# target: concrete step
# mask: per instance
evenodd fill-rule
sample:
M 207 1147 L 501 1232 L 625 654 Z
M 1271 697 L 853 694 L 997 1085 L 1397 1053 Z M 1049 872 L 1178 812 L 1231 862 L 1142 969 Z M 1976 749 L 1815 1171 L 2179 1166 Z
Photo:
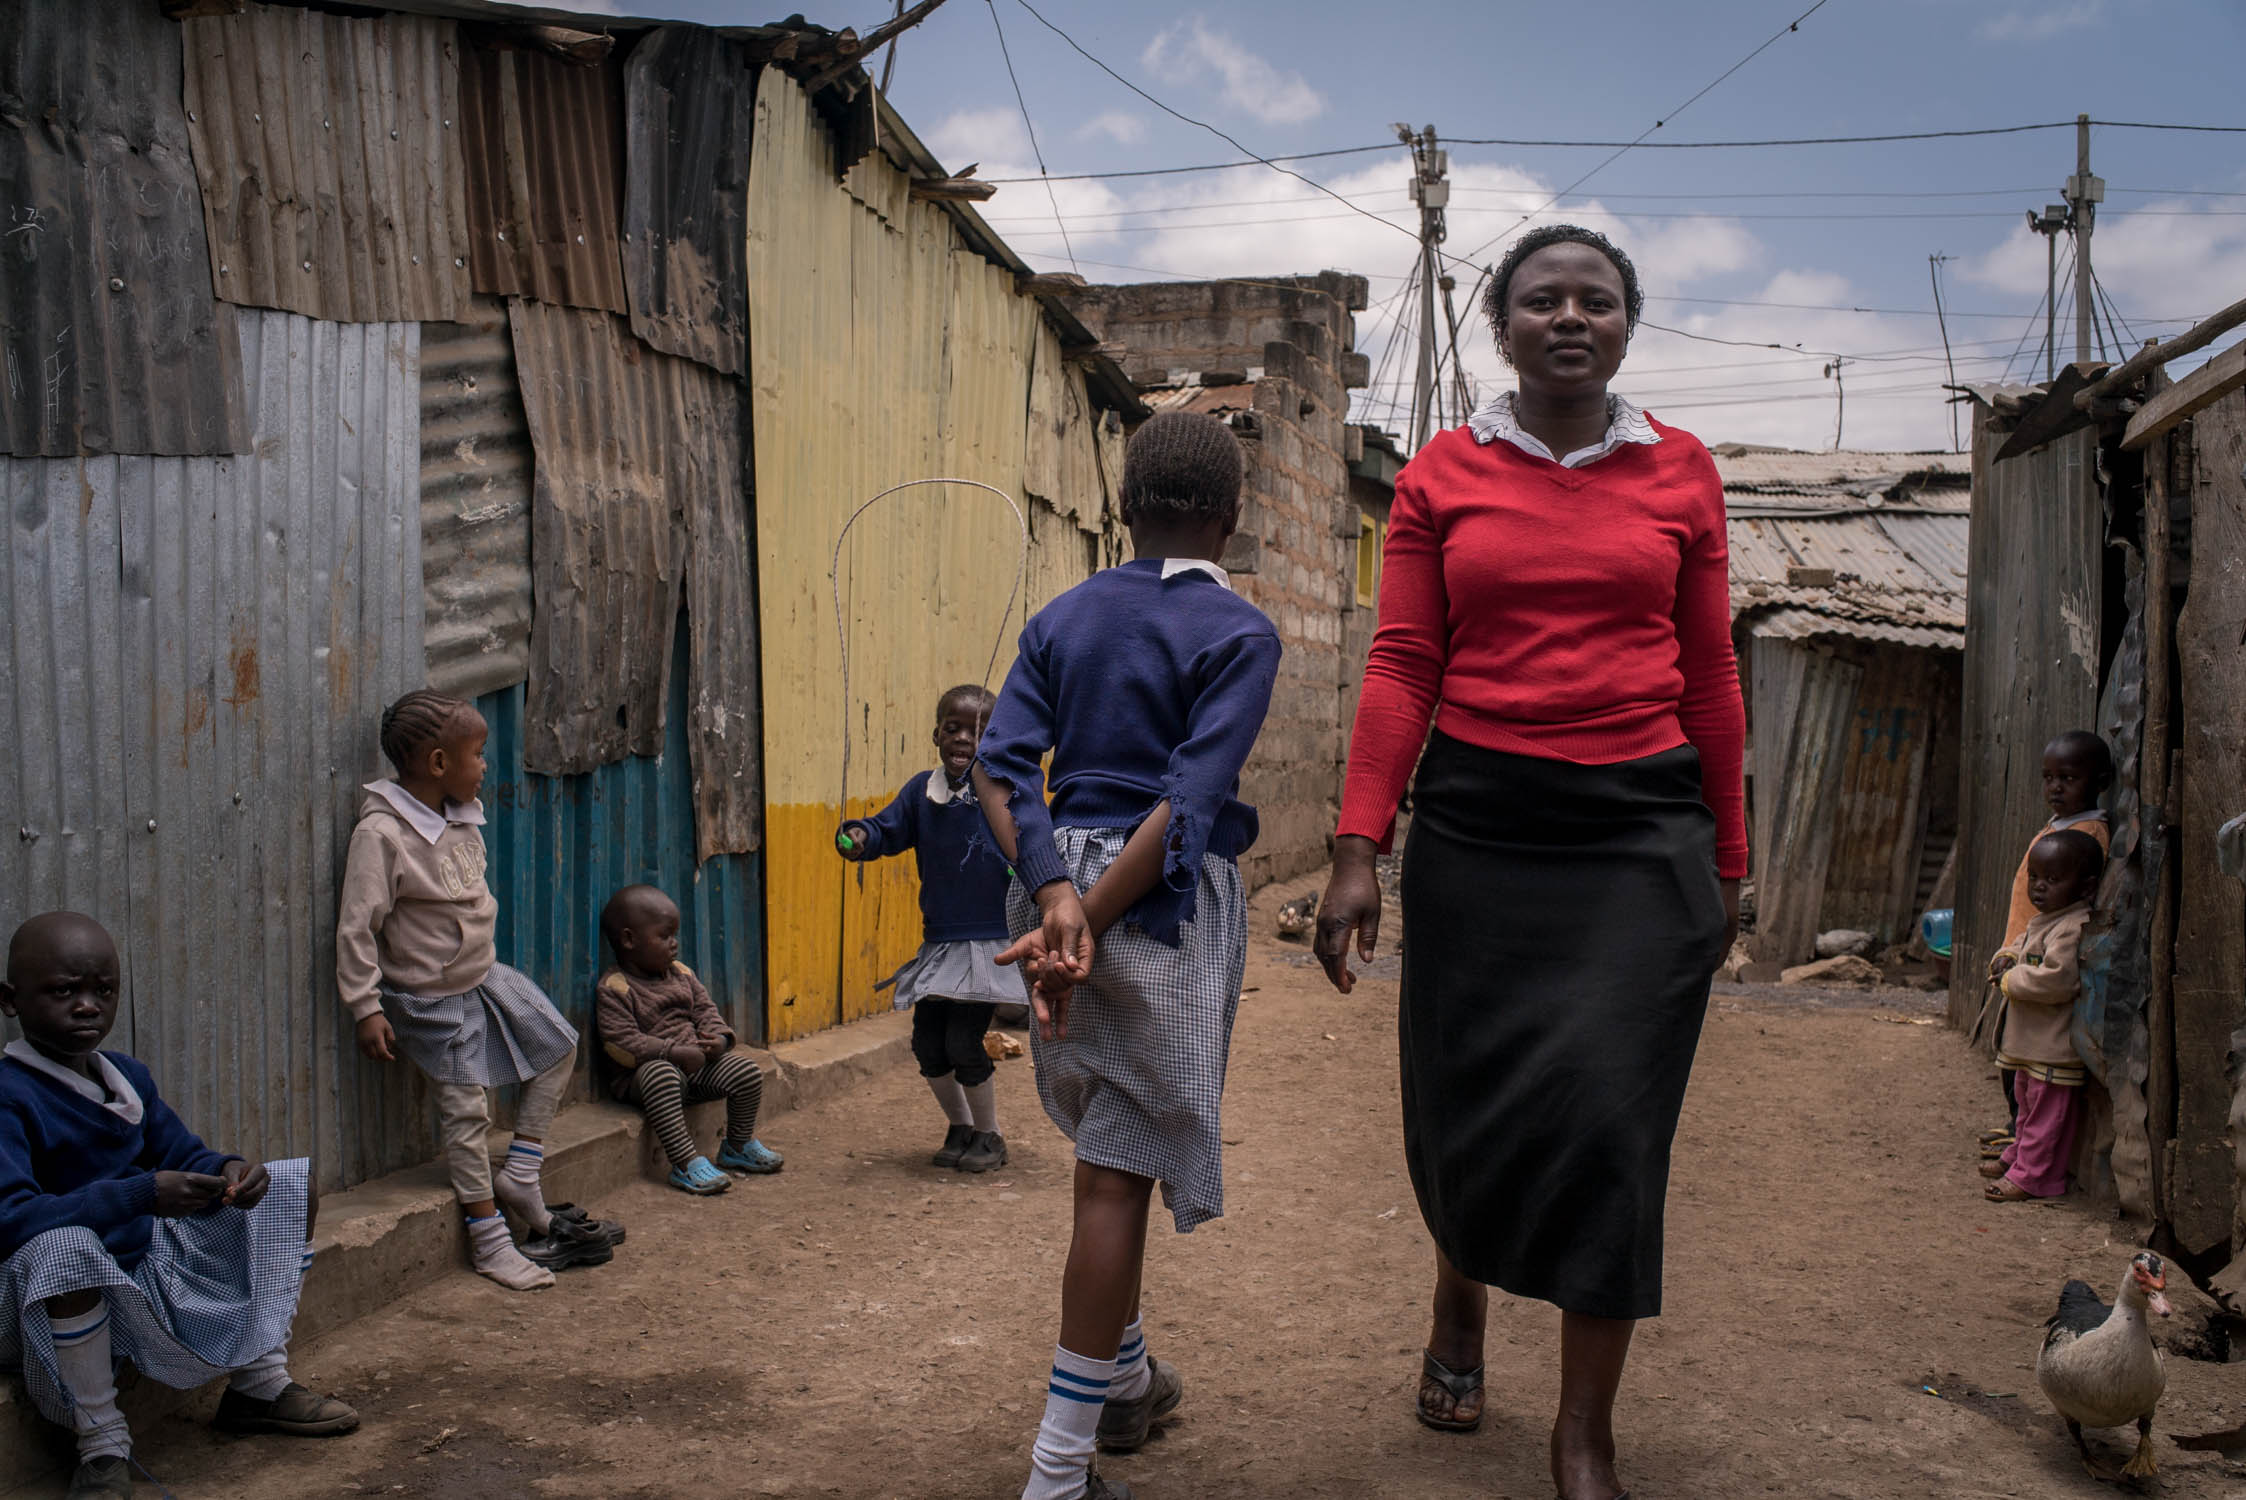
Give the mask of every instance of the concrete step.
M 384 1307 L 435 1279 L 468 1266 L 465 1232 L 443 1166 L 432 1162 L 322 1197 L 314 1259 L 304 1290 L 291 1341 L 303 1343 Z M 638 1176 L 661 1181 L 670 1169 L 638 1109 L 610 1101 L 583 1101 L 561 1111 L 545 1143 L 544 1183 L 547 1200 L 592 1206 Z M 766 1051 L 746 1048 L 764 1070 L 763 1120 L 834 1095 L 910 1058 L 910 1015 L 902 1012 L 877 1016 Z M 66 1434 L 39 1416 L 17 1376 L 0 1377 L 0 1497 L 12 1496 L 20 1487 L 51 1478 L 71 1461 L 74 1450 Z M 185 1408 L 206 1412 L 215 1406 L 220 1384 L 185 1392 L 134 1379 L 129 1371 L 121 1387 L 121 1407 L 134 1427 Z M 700 1140 L 714 1141 L 724 1127 L 722 1101 L 691 1106 L 688 1116 Z

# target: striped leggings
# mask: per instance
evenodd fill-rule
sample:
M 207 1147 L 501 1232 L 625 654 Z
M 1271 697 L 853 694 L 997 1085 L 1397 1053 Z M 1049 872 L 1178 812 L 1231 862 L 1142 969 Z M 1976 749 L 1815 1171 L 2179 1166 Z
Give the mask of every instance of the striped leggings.
M 682 1169 L 700 1153 L 686 1119 L 685 1105 L 723 1097 L 727 1102 L 726 1141 L 738 1145 L 753 1139 L 761 1100 L 762 1073 L 754 1059 L 742 1052 L 723 1054 L 689 1076 L 669 1060 L 657 1059 L 641 1064 L 627 1080 L 625 1097 L 640 1107 L 674 1167 Z

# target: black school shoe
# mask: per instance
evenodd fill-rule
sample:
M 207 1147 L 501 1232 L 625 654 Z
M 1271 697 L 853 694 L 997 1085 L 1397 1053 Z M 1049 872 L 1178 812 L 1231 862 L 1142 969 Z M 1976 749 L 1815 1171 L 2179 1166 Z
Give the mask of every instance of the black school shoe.
M 259 1400 L 228 1386 L 213 1418 L 213 1425 L 223 1431 L 239 1434 L 267 1433 L 301 1437 L 333 1437 L 354 1431 L 360 1426 L 360 1415 L 349 1405 L 334 1397 L 323 1397 L 292 1381 L 272 1398 Z
M 931 1164 L 936 1167 L 956 1169 L 960 1165 L 961 1157 L 976 1136 L 970 1125 L 953 1124 L 949 1128 L 942 1148 L 930 1158 Z
M 555 1216 L 547 1234 L 522 1241 L 518 1246 L 521 1254 L 535 1265 L 554 1272 L 606 1264 L 614 1258 L 614 1250 L 608 1238 L 596 1221 L 567 1219 Z
M 1133 1493 L 1127 1485 L 1119 1481 L 1110 1481 L 1103 1478 L 1095 1467 L 1087 1468 L 1086 1485 L 1082 1500 L 1133 1500 Z
M 996 1132 L 974 1132 L 969 1144 L 959 1157 L 957 1164 L 959 1170 L 971 1173 L 987 1172 L 1007 1164 L 1008 1154 L 1005 1139 Z
M 1175 1368 L 1149 1357 L 1149 1386 L 1138 1398 L 1127 1400 L 1109 1399 L 1102 1410 L 1096 1438 L 1101 1452 L 1132 1453 L 1144 1445 L 1154 1424 L 1174 1414 L 1182 1400 L 1182 1381 Z
M 553 1218 L 581 1224 L 592 1224 L 600 1230 L 612 1248 L 624 1244 L 628 1234 L 621 1222 L 595 1218 L 585 1209 L 571 1203 L 548 1204 L 548 1212 Z
M 131 1465 L 127 1459 L 110 1455 L 104 1455 L 85 1460 L 76 1467 L 64 1500 L 130 1500 L 133 1486 Z

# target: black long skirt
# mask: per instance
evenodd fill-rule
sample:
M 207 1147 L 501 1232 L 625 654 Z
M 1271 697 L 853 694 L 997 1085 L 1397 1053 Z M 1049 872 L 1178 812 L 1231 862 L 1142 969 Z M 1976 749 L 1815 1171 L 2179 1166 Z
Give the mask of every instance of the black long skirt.
M 1423 758 L 1401 880 L 1408 928 L 1399 1013 L 1407 1164 L 1426 1223 L 1449 1261 L 1466 1277 L 1578 1313 L 1615 1319 L 1655 1316 L 1661 1304 L 1664 1209 L 1671 1149 L 1726 925 L 1714 856 L 1714 818 L 1702 800 L 1698 755 L 1688 746 L 1618 765 L 1582 765 L 1484 750 L 1437 733 Z

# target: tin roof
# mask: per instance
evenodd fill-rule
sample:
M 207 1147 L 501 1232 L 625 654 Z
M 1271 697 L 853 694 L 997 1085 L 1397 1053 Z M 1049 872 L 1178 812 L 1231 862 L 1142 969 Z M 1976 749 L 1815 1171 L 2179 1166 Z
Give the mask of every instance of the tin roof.
M 1197 383 L 1166 387 L 1144 388 L 1141 394 L 1149 409 L 1156 412 L 1179 410 L 1219 415 L 1231 412 L 1253 410 L 1256 384 L 1249 383 L 1206 385 Z
M 181 28 L 140 0 L 93 0 L 82 5 L 0 4 L 0 180 L 9 186 L 0 239 L 0 452 L 23 457 L 118 453 L 208 457 L 247 450 L 249 425 L 235 312 L 214 298 L 180 85 Z
M 1794 639 L 1839 636 L 1933 649 L 1963 648 L 1971 475 L 1969 457 L 1944 453 L 1796 452 L 1724 444 L 1711 450 L 1725 485 L 1733 615 L 1759 634 Z

